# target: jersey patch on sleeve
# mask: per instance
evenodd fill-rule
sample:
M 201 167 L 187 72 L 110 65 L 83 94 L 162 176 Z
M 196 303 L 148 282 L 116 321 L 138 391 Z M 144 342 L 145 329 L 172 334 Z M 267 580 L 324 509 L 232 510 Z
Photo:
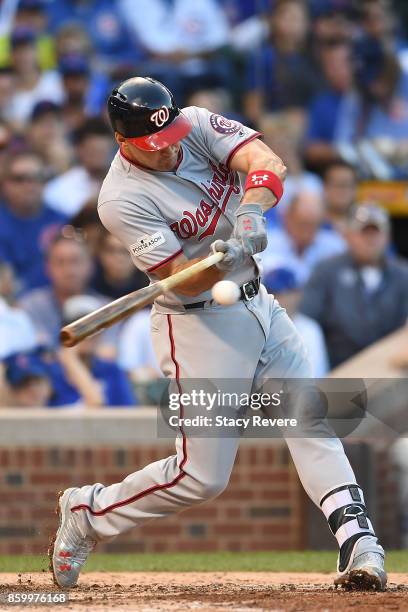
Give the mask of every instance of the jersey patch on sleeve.
M 129 250 L 133 255 L 138 256 L 148 253 L 152 251 L 159 246 L 165 243 L 166 240 L 162 232 L 157 232 L 151 235 L 146 235 L 142 237 L 136 242 L 129 246 Z
M 220 115 L 216 114 L 212 114 L 210 117 L 210 123 L 213 129 L 217 132 L 223 134 L 234 134 L 240 130 L 242 126 L 240 123 L 230 120 Z

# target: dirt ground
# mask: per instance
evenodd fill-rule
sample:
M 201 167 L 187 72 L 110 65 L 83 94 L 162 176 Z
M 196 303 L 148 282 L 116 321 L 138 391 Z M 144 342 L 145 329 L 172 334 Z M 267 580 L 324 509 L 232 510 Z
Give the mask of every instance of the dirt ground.
M 116 610 L 150 612 L 170 612 L 192 610 L 202 612 L 217 611 L 242 612 L 258 610 L 280 612 L 310 611 L 363 612 L 383 610 L 408 610 L 408 574 L 390 574 L 389 579 L 389 590 L 383 593 L 344 592 L 333 588 L 333 575 L 288 573 L 162 573 L 148 572 L 144 573 L 90 573 L 81 575 L 79 586 L 70 592 L 70 602 L 59 606 L 61 610 L 77 610 L 81 612 L 88 610 Z M 0 574 L 0 598 L 9 592 L 34 593 L 42 591 L 57 591 L 47 573 L 35 574 Z M 0 610 L 26 610 L 33 607 L 0 604 Z M 57 609 L 53 606 L 35 606 L 36 610 Z

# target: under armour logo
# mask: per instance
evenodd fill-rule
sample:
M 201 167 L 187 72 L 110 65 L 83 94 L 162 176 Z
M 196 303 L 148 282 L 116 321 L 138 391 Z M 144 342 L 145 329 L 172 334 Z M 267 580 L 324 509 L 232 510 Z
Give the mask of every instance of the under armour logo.
M 161 127 L 165 124 L 169 117 L 169 110 L 167 107 L 163 106 L 158 110 L 156 111 L 151 115 L 150 119 L 157 127 Z
M 258 175 L 254 174 L 251 178 L 251 180 L 254 184 L 255 185 L 262 185 L 264 181 L 265 181 L 268 179 L 268 175 L 264 174 L 265 175 Z

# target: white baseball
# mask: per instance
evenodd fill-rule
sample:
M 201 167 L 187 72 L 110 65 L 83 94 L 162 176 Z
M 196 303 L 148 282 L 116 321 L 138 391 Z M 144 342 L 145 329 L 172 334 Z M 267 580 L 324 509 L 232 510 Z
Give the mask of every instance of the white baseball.
M 224 305 L 231 305 L 235 303 L 239 300 L 240 296 L 240 290 L 237 284 L 230 280 L 223 280 L 216 283 L 212 288 L 212 296 L 215 301 L 219 304 Z

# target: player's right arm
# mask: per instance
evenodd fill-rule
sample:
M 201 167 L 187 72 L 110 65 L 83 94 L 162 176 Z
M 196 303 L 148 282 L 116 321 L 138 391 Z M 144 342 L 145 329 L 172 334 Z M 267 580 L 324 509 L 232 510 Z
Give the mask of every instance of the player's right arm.
M 151 207 L 146 211 L 134 203 L 123 201 L 108 201 L 101 204 L 98 209 L 99 216 L 104 226 L 126 246 L 136 266 L 150 276 L 156 277 L 161 280 L 189 266 L 203 258 L 198 258 L 190 260 L 184 255 L 180 242 L 160 214 Z M 204 271 L 177 287 L 176 293 L 186 296 L 195 296 L 209 289 L 225 276 L 226 270 L 234 268 L 240 256 L 240 252 L 229 254 L 225 270 L 215 266 Z
M 216 265 L 198 274 L 178 287 L 178 292 L 188 296 L 195 296 L 210 289 L 213 285 L 224 277 L 226 273 L 239 267 L 243 262 L 245 258 L 245 252 L 241 244 L 235 239 L 229 239 L 228 241 L 218 240 L 212 243 L 211 248 L 214 253 L 219 252 L 224 252 L 224 258 Z M 181 260 L 164 272 L 166 275 L 159 278 L 164 278 L 192 265 L 192 264 L 200 261 L 204 258 L 196 258 L 192 260 L 188 260 L 183 256 L 185 260 Z
M 225 276 L 225 272 L 214 266 L 202 272 L 195 275 L 194 277 L 179 285 L 175 291 L 176 292 L 186 296 L 195 296 L 210 289 L 213 285 Z M 197 258 L 189 260 L 182 254 L 181 254 L 168 264 L 160 268 L 157 272 L 158 277 L 161 280 L 182 270 L 203 259 L 204 258 Z

